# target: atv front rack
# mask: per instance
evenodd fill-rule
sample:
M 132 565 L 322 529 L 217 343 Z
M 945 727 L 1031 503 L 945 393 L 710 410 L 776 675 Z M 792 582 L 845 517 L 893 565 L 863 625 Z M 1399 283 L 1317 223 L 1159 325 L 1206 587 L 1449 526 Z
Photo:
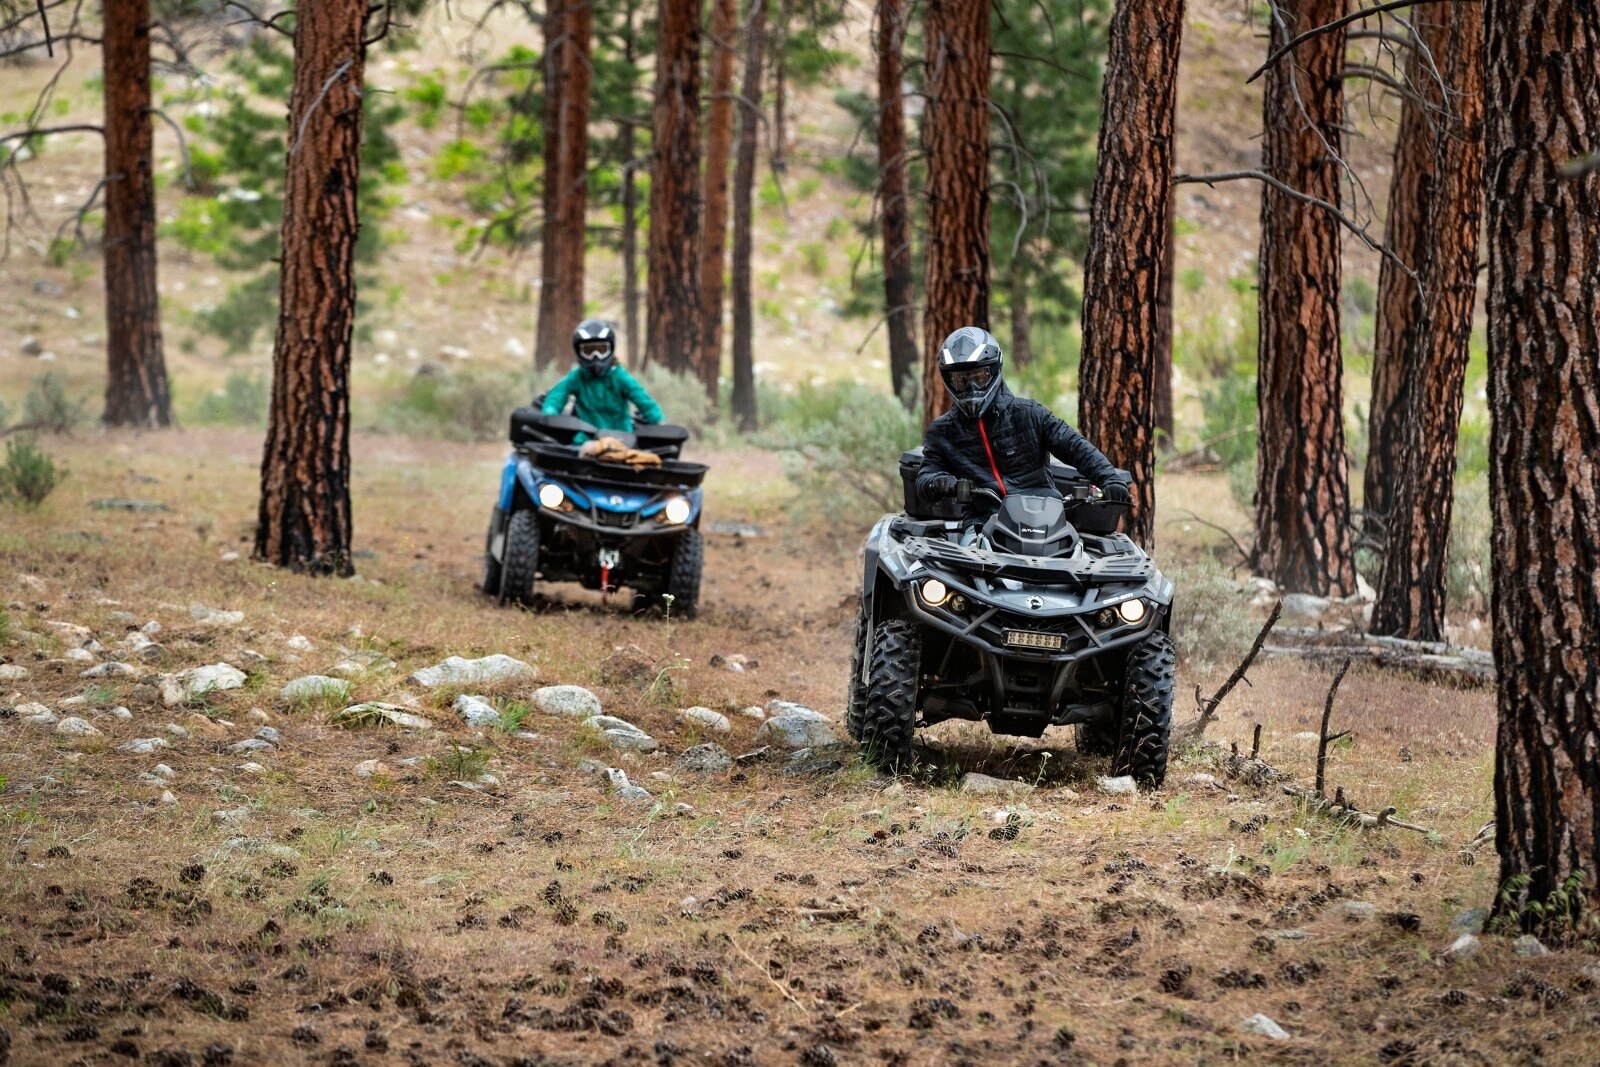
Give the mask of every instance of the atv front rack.
M 1085 586 L 1103 584 L 1146 581 L 1157 572 L 1153 562 L 1135 549 L 1125 535 L 1117 534 L 1100 538 L 1112 554 L 1087 558 L 1080 556 L 1061 559 L 1004 555 L 950 541 L 926 537 L 915 537 L 904 542 L 905 553 L 910 557 L 947 568 L 992 578 L 1006 578 L 1041 584 L 1064 584 L 1070 582 Z M 1117 550 L 1118 541 L 1127 545 L 1125 549 Z
M 685 491 L 701 485 L 708 470 L 707 465 L 667 459 L 658 466 L 636 468 L 620 463 L 602 461 L 580 455 L 571 447 L 538 443 L 519 445 L 519 450 L 530 456 L 538 467 L 550 473 L 567 475 L 585 482 L 635 490 L 646 489 L 658 491 Z

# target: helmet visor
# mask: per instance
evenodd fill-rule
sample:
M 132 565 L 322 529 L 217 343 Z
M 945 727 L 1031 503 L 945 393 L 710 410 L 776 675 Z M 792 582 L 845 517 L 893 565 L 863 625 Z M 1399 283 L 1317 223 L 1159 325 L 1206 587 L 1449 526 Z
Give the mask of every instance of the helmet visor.
M 959 396 L 974 396 L 981 395 L 995 379 L 996 368 L 992 365 L 951 368 L 945 372 L 945 379 L 948 387 L 953 394 Z

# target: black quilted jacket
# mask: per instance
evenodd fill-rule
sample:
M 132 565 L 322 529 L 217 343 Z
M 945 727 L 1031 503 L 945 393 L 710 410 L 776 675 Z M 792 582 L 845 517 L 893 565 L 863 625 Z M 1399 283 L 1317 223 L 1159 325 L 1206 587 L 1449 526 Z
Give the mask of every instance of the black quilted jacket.
M 1123 476 L 1093 444 L 1038 402 L 1017 397 L 1004 387 L 982 419 L 994 460 L 1007 491 L 1048 488 L 1050 483 L 1046 468 L 1050 454 L 1075 467 L 1094 484 L 1103 487 Z M 925 432 L 923 465 L 916 481 L 919 494 L 932 501 L 953 496 L 958 478 L 970 480 L 977 488 L 998 489 L 978 423 L 952 410 L 934 421 Z

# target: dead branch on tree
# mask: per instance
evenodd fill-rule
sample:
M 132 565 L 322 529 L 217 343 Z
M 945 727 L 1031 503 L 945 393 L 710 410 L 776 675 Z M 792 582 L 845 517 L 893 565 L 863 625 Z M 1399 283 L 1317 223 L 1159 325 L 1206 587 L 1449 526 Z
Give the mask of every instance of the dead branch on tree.
M 1277 601 L 1244 659 L 1224 683 L 1208 701 L 1201 701 L 1198 685 L 1196 689 L 1196 698 L 1199 715 L 1196 719 L 1178 728 L 1175 732 L 1177 740 L 1184 742 L 1198 741 L 1215 716 L 1216 709 L 1228 694 L 1240 681 L 1245 680 L 1245 674 L 1261 650 L 1268 634 L 1279 619 L 1282 611 L 1282 602 Z
M 1246 79 L 1246 84 L 1253 83 L 1282 58 L 1306 41 L 1338 29 L 1351 23 L 1391 11 L 1444 0 L 1392 0 L 1390 2 L 1359 10 L 1346 15 L 1327 24 L 1310 29 L 1292 38 L 1269 55 L 1265 62 Z

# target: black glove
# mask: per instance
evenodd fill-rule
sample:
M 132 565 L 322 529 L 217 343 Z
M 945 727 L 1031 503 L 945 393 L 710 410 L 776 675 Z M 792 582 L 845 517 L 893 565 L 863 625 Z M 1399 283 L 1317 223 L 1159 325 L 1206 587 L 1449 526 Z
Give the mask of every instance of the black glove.
M 958 481 L 953 475 L 945 474 L 938 474 L 927 480 L 925 484 L 924 492 L 929 499 L 934 500 L 949 499 L 956 496 Z
M 1116 480 L 1107 483 L 1102 489 L 1102 497 L 1104 501 L 1111 503 L 1129 505 L 1133 504 L 1130 486 L 1127 482 Z

